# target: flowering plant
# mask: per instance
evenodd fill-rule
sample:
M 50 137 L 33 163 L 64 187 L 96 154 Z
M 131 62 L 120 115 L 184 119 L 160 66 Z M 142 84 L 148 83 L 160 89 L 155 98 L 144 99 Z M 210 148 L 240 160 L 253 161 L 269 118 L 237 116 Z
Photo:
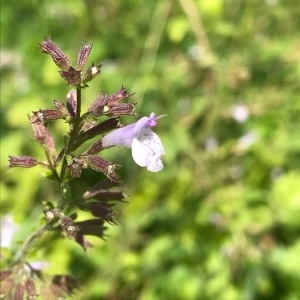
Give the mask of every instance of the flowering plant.
M 68 275 L 56 275 L 49 280 L 39 280 L 43 277 L 41 271 L 36 269 L 26 258 L 34 242 L 42 235 L 48 231 L 55 231 L 75 241 L 85 250 L 92 246 L 85 236 L 90 235 L 104 238 L 105 222 L 114 224 L 114 206 L 116 202 L 124 200 L 125 196 L 120 186 L 119 177 L 116 171 L 121 165 L 109 161 L 98 154 L 111 146 L 121 145 L 131 148 L 134 161 L 140 166 L 145 167 L 152 172 L 159 172 L 163 167 L 161 156 L 165 153 L 159 136 L 150 129 L 155 126 L 159 118 L 152 112 L 149 117 L 142 117 L 135 123 L 125 126 L 120 123 L 120 116 L 137 116 L 134 110 L 136 105 L 134 102 L 120 103 L 133 97 L 123 85 L 120 90 L 109 96 L 101 92 L 85 113 L 81 113 L 82 89 L 89 87 L 88 83 L 101 73 L 101 65 L 92 64 L 88 69 L 84 69 L 93 44 L 83 43 L 78 53 L 76 66 L 72 66 L 71 62 L 61 49 L 47 37 L 40 45 L 42 52 L 50 55 L 55 63 L 60 69 L 59 73 L 68 85 L 76 87 L 67 93 L 66 102 L 54 100 L 54 108 L 35 110 L 28 117 L 32 127 L 35 139 L 44 150 L 46 161 L 30 156 L 9 156 L 9 167 L 31 168 L 37 166 L 41 166 L 49 171 L 49 177 L 57 182 L 58 190 L 57 201 L 44 203 L 45 224 L 26 239 L 10 263 L 11 268 L 0 272 L 1 288 L 1 296 L 14 295 L 15 299 L 23 299 L 26 293 L 28 299 L 34 299 L 38 293 L 45 299 L 59 298 L 72 293 L 77 286 L 76 279 Z M 82 177 L 82 170 L 86 168 L 90 168 L 103 174 L 107 177 L 78 195 L 69 196 L 70 181 Z M 55 120 L 63 120 L 69 125 L 69 131 L 63 149 L 57 152 L 54 139 L 47 125 Z M 93 217 L 83 221 L 76 221 L 77 217 L 76 209 L 89 211 Z M 83 145 L 92 139 L 96 139 L 90 146 L 84 149 Z M 40 281 L 38 292 L 37 290 L 36 279 Z

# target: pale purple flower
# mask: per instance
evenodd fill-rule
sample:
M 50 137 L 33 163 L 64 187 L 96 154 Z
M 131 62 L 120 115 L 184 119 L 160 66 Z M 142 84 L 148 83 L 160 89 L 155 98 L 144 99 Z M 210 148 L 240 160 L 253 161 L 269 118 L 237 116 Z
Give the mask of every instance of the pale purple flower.
M 244 122 L 248 119 L 249 115 L 249 111 L 247 106 L 246 105 L 238 104 L 240 105 L 236 105 L 231 108 L 231 114 L 234 119 L 239 123 L 243 123 Z
M 147 117 L 143 117 L 135 123 L 129 125 L 115 130 L 104 136 L 102 140 L 102 144 L 105 148 L 117 145 L 120 145 L 128 147 L 132 149 L 132 156 L 134 160 L 139 166 L 143 167 L 147 167 L 147 171 L 156 172 L 160 171 L 163 167 L 161 156 L 165 154 L 164 148 L 160 139 L 157 134 L 152 131 L 151 128 L 157 125 L 157 120 L 163 116 L 156 117 L 154 113 L 151 113 L 149 118 Z
M 28 264 L 24 265 L 24 269 L 28 272 L 32 271 L 32 269 L 37 270 L 42 270 L 44 268 L 49 266 L 49 262 L 43 261 L 34 261 L 30 262 Z
M 1 229 L 0 246 L 3 247 L 10 247 L 11 244 L 13 239 L 14 234 L 17 229 L 17 225 L 15 224 L 11 215 L 5 215 L 2 220 L 1 223 Z

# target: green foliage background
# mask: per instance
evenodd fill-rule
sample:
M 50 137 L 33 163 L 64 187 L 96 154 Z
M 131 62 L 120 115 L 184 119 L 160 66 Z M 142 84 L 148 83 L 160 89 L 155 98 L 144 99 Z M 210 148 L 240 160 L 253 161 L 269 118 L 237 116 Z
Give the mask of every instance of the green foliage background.
M 11 249 L 16 250 L 23 239 L 41 223 L 42 200 L 55 200 L 55 187 L 41 176 L 42 169 L 6 169 L 8 155 L 31 155 L 42 157 L 42 152 L 34 141 L 26 114 L 40 108 L 51 108 L 54 99 L 63 99 L 68 91 L 49 56 L 41 55 L 37 43 L 49 36 L 74 60 L 82 41 L 93 42 L 92 61 L 103 64 L 103 73 L 83 93 L 83 105 L 86 110 L 101 90 L 109 94 L 120 88 L 123 83 L 134 94 L 138 114 L 149 115 L 153 110 L 157 115 L 167 114 L 155 129 L 162 139 L 166 152 L 164 159 L 165 168 L 159 173 L 150 173 L 134 164 L 129 149 L 116 148 L 106 153 L 107 157 L 124 166 L 120 172 L 125 185 L 129 203 L 119 205 L 118 226 L 109 226 L 107 242 L 89 239 L 96 246 L 86 254 L 70 240 L 51 241 L 45 237 L 32 252 L 32 260 L 49 260 L 48 273 L 71 273 L 82 281 L 83 287 L 75 299 L 246 299 L 299 299 L 300 293 L 300 41 L 300 6 L 297 0 L 194 0 L 171 0 L 153 1 L 131 0 L 67 0 L 37 0 L 1 1 L 1 216 L 11 213 L 19 227 Z M 62 131 L 66 130 L 63 122 L 53 125 L 57 145 L 62 145 Z M 249 117 L 240 123 L 235 116 L 237 108 L 248 109 Z M 101 178 L 99 173 L 87 172 L 87 184 Z M 124 118 L 124 122 L 136 121 Z

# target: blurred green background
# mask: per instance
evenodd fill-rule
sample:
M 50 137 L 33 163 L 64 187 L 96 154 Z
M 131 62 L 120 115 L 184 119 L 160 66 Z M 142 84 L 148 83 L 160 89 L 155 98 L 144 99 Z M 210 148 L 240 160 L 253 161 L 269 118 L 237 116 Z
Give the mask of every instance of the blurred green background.
M 68 89 L 49 56 L 42 55 L 37 44 L 49 35 L 75 62 L 78 49 L 83 41 L 94 43 L 90 62 L 103 63 L 102 73 L 83 93 L 83 108 L 87 109 L 102 89 L 109 95 L 124 85 L 133 93 L 139 115 L 166 114 L 155 129 L 165 145 L 164 170 L 158 173 L 151 173 L 133 163 L 129 149 L 119 147 L 102 153 L 108 158 L 123 165 L 120 174 L 129 197 L 127 203 L 118 206 L 117 226 L 108 226 L 107 241 L 89 239 L 96 246 L 86 253 L 71 240 L 50 241 L 45 237 L 31 254 L 31 260 L 50 261 L 47 273 L 69 273 L 79 278 L 84 285 L 73 299 L 181 299 L 185 300 L 200 299 L 278 299 L 295 300 L 300 298 L 300 25 L 300 6 L 298 0 L 164 0 L 158 1 L 122 0 L 37 0 L 1 1 L 1 216 L 11 214 L 18 226 L 11 249 L 16 250 L 24 238 L 42 223 L 42 201 L 55 199 L 55 186 L 41 176 L 42 169 L 6 169 L 8 155 L 33 155 L 43 159 L 43 153 L 33 138 L 26 114 L 40 108 L 52 108 L 54 99 L 64 100 Z M 57 148 L 62 145 L 62 133 L 67 129 L 63 121 L 50 126 L 55 133 Z M 103 177 L 99 172 L 85 172 L 87 183 Z M 134 122 L 133 118 L 124 118 L 124 122 Z

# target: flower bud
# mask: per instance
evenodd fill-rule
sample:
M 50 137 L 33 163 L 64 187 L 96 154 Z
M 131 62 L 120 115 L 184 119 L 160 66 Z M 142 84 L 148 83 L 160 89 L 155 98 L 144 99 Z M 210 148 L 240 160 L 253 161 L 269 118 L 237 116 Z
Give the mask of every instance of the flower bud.
M 65 232 L 67 235 L 69 239 L 75 239 L 76 237 L 77 231 L 79 231 L 79 227 L 76 225 L 75 224 L 71 218 L 67 216 L 61 216 L 60 221 L 62 228 Z
M 0 289 L 0 294 L 1 298 L 5 298 L 5 296 L 7 296 L 10 291 L 15 284 L 14 280 L 9 276 L 9 277 L 4 278 L 4 280 L 1 280 Z
M 37 159 L 34 158 L 30 156 L 13 156 L 9 155 L 9 168 L 16 167 L 30 168 L 36 166 L 38 163 Z
M 74 222 L 76 223 L 74 224 L 80 228 L 79 235 L 90 235 L 97 236 L 101 238 L 105 237 L 104 236 L 104 228 L 105 230 L 104 221 L 103 219 L 96 218 L 98 219 L 91 219 L 78 222 Z
M 37 117 L 37 121 L 44 122 L 52 120 L 62 119 L 63 118 L 63 114 L 60 110 L 52 109 L 47 109 L 45 110 L 33 111 L 33 114 Z
M 95 120 L 90 120 L 86 121 L 83 125 L 81 130 L 80 133 L 82 135 L 89 130 L 97 125 L 99 123 Z
M 103 114 L 114 117 L 116 116 L 127 115 L 133 116 L 137 115 L 134 111 L 136 104 L 137 103 L 119 103 L 121 104 L 116 104 L 112 106 L 104 106 L 103 110 Z
M 79 139 L 87 140 L 96 136 L 104 133 L 110 130 L 115 129 L 120 127 L 119 119 L 117 118 L 111 118 L 109 119 L 104 121 L 100 123 L 95 125 L 86 131 L 80 134 Z
M 25 283 L 25 287 L 27 295 L 27 299 L 32 300 L 36 298 L 36 289 L 34 281 L 30 278 L 28 278 Z
M 71 116 L 70 115 L 65 105 L 62 101 L 58 100 L 54 100 L 54 105 L 62 114 L 64 119 L 69 120 L 67 119 Z
M 74 157 L 71 162 L 67 167 L 69 168 L 72 177 L 81 177 L 81 175 L 82 169 L 86 167 L 84 160 L 81 159 L 77 157 Z
M 100 94 L 95 100 L 89 108 L 88 111 L 92 113 L 93 116 L 97 116 L 101 115 L 103 111 L 103 107 L 108 103 L 108 96 L 103 93 L 100 93 Z
M 30 115 L 28 116 L 32 126 L 35 138 L 36 138 L 37 142 L 50 152 L 54 152 L 55 151 L 54 140 L 51 134 L 47 128 L 45 127 L 44 123 L 39 121 L 36 115 Z
M 134 94 L 129 94 L 127 90 L 123 85 L 120 90 L 116 92 L 107 98 L 108 101 L 107 102 L 108 104 L 112 104 L 123 100 L 132 96 Z
M 87 156 L 87 162 L 89 166 L 90 167 L 95 170 L 103 173 L 112 181 L 119 181 L 119 177 L 118 176 L 115 172 L 115 169 L 119 168 L 120 166 L 111 162 L 110 162 L 103 158 L 98 156 L 90 155 L 91 156 Z
M 86 62 L 91 51 L 93 45 L 91 44 L 89 44 L 83 43 L 81 48 L 80 49 L 78 53 L 77 60 L 77 68 L 78 70 L 82 70 Z
M 86 191 L 83 195 L 83 199 L 90 199 L 92 198 L 102 202 L 109 201 L 123 201 L 126 196 L 123 191 L 115 190 L 111 190 L 100 189 L 96 190 Z
M 0 271 L 0 280 L 1 282 L 12 275 L 12 270 L 8 269 Z
M 113 205 L 108 203 L 103 204 L 97 203 L 91 203 L 93 204 L 89 204 L 87 208 L 94 216 L 102 219 L 109 223 L 115 224 L 114 220 L 113 218 L 116 213 L 114 211 L 112 207 L 113 207 Z
M 90 146 L 85 152 L 85 154 L 89 155 L 98 153 L 105 148 L 103 147 L 102 143 L 102 139 L 101 139 L 97 141 Z
M 66 97 L 67 99 L 67 109 L 72 118 L 74 118 L 76 117 L 77 103 L 77 96 L 76 91 L 77 90 L 73 89 L 69 91 Z
M 100 74 L 101 70 L 101 68 L 102 64 L 98 65 L 95 65 L 93 62 L 92 66 L 85 71 L 82 77 L 82 79 L 81 83 L 85 85 L 87 83 Z
M 61 49 L 52 42 L 50 38 L 45 38 L 45 40 L 41 43 L 39 44 L 43 52 L 44 53 L 49 54 L 52 58 L 55 64 L 60 68 L 64 70 L 68 70 L 71 65 L 70 61 L 68 58 Z
M 13 299 L 16 300 L 23 300 L 24 296 L 25 289 L 23 285 L 19 283 L 18 283 L 15 288 L 14 297 Z

